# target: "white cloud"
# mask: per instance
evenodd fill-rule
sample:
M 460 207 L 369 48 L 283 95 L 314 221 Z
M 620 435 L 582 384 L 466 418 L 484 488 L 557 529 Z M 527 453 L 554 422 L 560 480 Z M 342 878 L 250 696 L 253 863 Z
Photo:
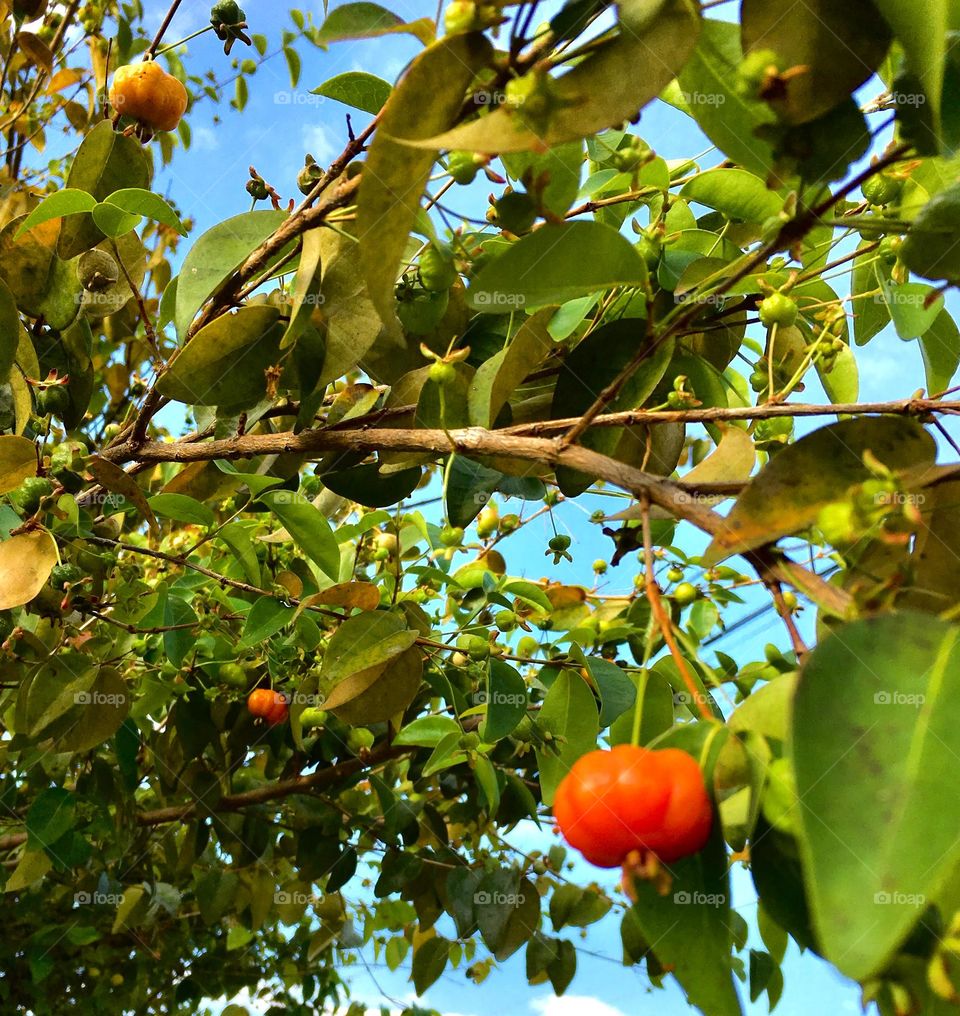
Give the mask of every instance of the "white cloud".
M 567 995 L 562 997 L 552 996 L 545 996 L 534 999 L 529 1003 L 529 1007 L 541 1016 L 627 1016 L 622 1010 L 600 1000 L 586 996 Z
M 217 133 L 213 128 L 201 125 L 193 129 L 191 135 L 191 147 L 199 151 L 217 151 L 220 147 L 220 139 Z
M 337 155 L 342 148 L 342 144 L 338 144 L 333 135 L 330 127 L 321 123 L 303 126 L 301 136 L 304 149 L 312 155 L 320 165 L 325 165 Z

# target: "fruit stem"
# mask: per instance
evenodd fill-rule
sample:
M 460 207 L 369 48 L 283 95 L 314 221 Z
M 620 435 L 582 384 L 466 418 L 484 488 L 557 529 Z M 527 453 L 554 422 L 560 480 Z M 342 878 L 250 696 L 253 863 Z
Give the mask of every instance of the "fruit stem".
M 152 55 L 155 57 L 159 56 L 182 45 L 207 32 L 213 30 L 213 25 L 208 25 L 174 43 L 169 44 L 158 50 Z
M 649 514 L 650 506 L 649 497 L 644 493 L 641 502 L 645 568 L 646 594 L 653 613 L 660 627 L 662 634 L 682 678 L 703 719 L 710 722 L 714 722 L 714 716 L 708 707 L 675 640 L 671 621 L 664 608 L 654 576 L 653 568 L 654 564 Z

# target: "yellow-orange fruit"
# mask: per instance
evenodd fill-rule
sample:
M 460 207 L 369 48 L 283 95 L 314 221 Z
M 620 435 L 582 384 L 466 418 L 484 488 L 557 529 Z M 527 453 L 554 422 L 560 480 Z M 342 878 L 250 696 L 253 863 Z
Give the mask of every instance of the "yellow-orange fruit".
M 156 62 L 152 60 L 123 66 L 116 70 L 109 92 L 109 101 L 115 111 L 136 119 L 156 131 L 170 131 L 176 128 L 185 110 L 188 98 L 186 89 L 180 81 L 162 69 Z

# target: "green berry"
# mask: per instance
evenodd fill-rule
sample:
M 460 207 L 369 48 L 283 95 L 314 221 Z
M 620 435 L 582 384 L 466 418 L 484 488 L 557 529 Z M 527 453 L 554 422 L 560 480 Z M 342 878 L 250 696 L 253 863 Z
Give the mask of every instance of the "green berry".
M 467 654 L 471 659 L 479 661 L 487 658 L 490 653 L 490 643 L 482 637 L 477 635 L 461 635 L 458 639 L 457 644 L 458 648 Z
M 247 684 L 247 675 L 243 668 L 238 664 L 234 662 L 229 662 L 221 665 L 218 669 L 217 674 L 218 682 L 229 687 L 242 688 L 246 688 Z
M 450 289 L 458 278 L 457 272 L 452 260 L 432 245 L 425 248 L 420 257 L 418 268 L 421 283 L 426 290 L 434 292 L 444 291 Z
M 39 415 L 44 416 L 52 414 L 61 418 L 70 409 L 70 399 L 69 394 L 65 386 L 59 384 L 40 390 L 37 395 L 37 406 Z
M 608 569 L 608 562 L 603 559 L 598 559 L 593 562 L 592 569 L 596 574 L 600 575 L 605 574 Z
M 520 519 L 518 515 L 511 513 L 501 517 L 499 521 L 499 531 L 502 533 L 507 533 L 515 531 L 520 525 Z
M 431 381 L 440 386 L 447 386 L 455 381 L 457 374 L 456 367 L 451 363 L 439 360 L 430 365 L 429 372 L 429 377 Z
M 884 173 L 880 173 L 867 179 L 861 186 L 861 190 L 865 199 L 873 205 L 881 206 L 897 201 L 903 189 L 903 181 L 890 176 Z
M 244 12 L 234 0 L 221 0 L 212 7 L 210 14 L 210 20 L 213 25 L 225 24 L 226 25 L 237 25 L 246 20 Z
M 84 572 L 78 565 L 70 563 L 65 563 L 54 566 L 50 574 L 50 581 L 52 586 L 59 591 L 64 591 L 68 585 L 71 585 L 81 580 L 84 576 Z
M 464 528 L 457 526 L 447 526 L 442 527 L 439 537 L 441 544 L 447 547 L 456 547 L 461 545 L 464 537 Z
M 362 750 L 371 748 L 375 740 L 375 736 L 372 731 L 367 728 L 355 728 L 349 731 L 347 738 L 347 748 L 356 754 Z
M 325 710 L 315 707 L 307 707 L 300 715 L 300 721 L 303 728 L 308 728 L 324 726 L 327 722 L 330 714 Z
M 774 324 L 785 327 L 789 327 L 794 324 L 798 315 L 798 309 L 794 300 L 782 293 L 777 292 L 762 300 L 759 310 L 761 323 L 770 329 Z
M 461 151 L 451 151 L 447 158 L 447 166 L 452 178 L 459 184 L 466 185 L 472 183 L 476 177 L 482 163 L 473 152 Z
M 551 552 L 558 553 L 562 553 L 568 550 L 571 544 L 571 537 L 564 535 L 556 535 L 550 539 L 548 545 Z
M 674 590 L 672 595 L 674 600 L 679 606 L 684 607 L 694 602 L 698 599 L 700 594 L 698 589 L 690 583 L 685 582 L 679 584 Z
M 520 192 L 511 192 L 504 195 L 495 202 L 496 223 L 503 229 L 518 236 L 529 232 L 537 218 L 538 213 L 536 205 L 527 194 Z
M 683 570 L 678 568 L 670 568 L 667 573 L 666 576 L 669 582 L 673 583 L 677 583 L 682 581 L 684 574 Z
M 52 492 L 53 486 L 50 480 L 42 477 L 29 477 L 14 491 L 9 494 L 10 499 L 21 512 L 26 515 L 33 515 L 39 509 L 41 500 Z
M 502 632 L 509 632 L 513 630 L 517 627 L 517 616 L 513 610 L 502 610 L 495 615 L 495 623 L 498 629 Z

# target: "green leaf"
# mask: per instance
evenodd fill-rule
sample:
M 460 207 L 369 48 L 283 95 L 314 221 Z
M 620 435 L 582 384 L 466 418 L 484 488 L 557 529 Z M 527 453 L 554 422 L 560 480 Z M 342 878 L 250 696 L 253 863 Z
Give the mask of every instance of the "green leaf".
M 636 699 L 637 690 L 633 682 L 625 671 L 613 662 L 596 656 L 587 656 L 586 665 L 597 687 L 601 702 L 599 725 L 601 729 L 606 729 L 620 716 L 632 708 Z
M 599 719 L 596 701 L 585 679 L 565 668 L 550 687 L 542 706 L 538 722 L 540 728 L 561 739 L 537 750 L 542 798 L 545 805 L 550 806 L 557 787 L 575 761 L 582 755 L 595 748 L 599 729 Z
M 493 744 L 512 733 L 527 711 L 529 700 L 526 684 L 517 670 L 502 660 L 491 658 L 488 665 L 485 691 L 477 693 L 477 700 L 485 706 L 484 716 L 478 732 L 484 743 Z
M 411 646 L 390 659 L 385 665 L 378 664 L 373 667 L 373 679 L 368 682 L 363 672 L 351 676 L 338 684 L 331 694 L 331 700 L 342 703 L 332 706 L 329 701 L 324 705 L 333 711 L 338 718 L 351 725 L 359 726 L 392 720 L 407 709 L 419 690 L 423 669 L 423 656 L 416 648 Z M 414 641 L 417 632 L 404 632 L 395 644 Z M 346 694 L 347 686 L 356 683 L 354 687 Z
M 777 454 L 751 482 L 737 500 L 722 529 L 716 536 L 704 556 L 704 563 L 709 566 L 734 553 L 740 553 L 775 541 L 780 537 L 814 524 L 823 506 L 843 499 L 851 488 L 863 483 L 873 475 L 862 460 L 866 450 L 891 470 L 905 470 L 935 461 L 935 443 L 928 433 L 914 421 L 880 417 L 844 421 L 818 429 Z
M 295 89 L 299 81 L 301 69 L 301 60 L 297 50 L 289 46 L 283 46 L 283 53 L 287 66 L 290 80 L 291 88 Z
M 831 403 L 855 403 L 859 396 L 859 371 L 855 355 L 849 345 L 844 345 L 838 352 L 829 368 L 825 368 L 819 359 L 816 364 L 817 372 L 825 392 Z
M 56 543 L 46 531 L 34 531 L 16 535 L 0 543 L 0 610 L 20 606 L 32 600 L 44 586 L 52 569 L 58 562 Z
M 883 970 L 960 859 L 956 830 L 960 824 L 960 799 L 943 792 L 942 774 L 951 771 L 959 748 L 956 703 L 960 701 L 960 654 L 957 647 L 958 629 L 927 614 L 889 614 L 848 624 L 821 643 L 806 660 L 794 702 L 791 749 L 797 792 L 804 805 L 797 816 L 802 830 L 800 846 L 814 924 L 826 957 L 848 976 L 861 981 Z
M 290 295 L 289 319 L 280 348 L 285 349 L 293 345 L 310 322 L 311 316 L 319 303 L 319 294 L 321 282 L 321 263 L 323 234 L 327 231 L 321 227 L 306 231 L 302 238 L 301 252 L 294 283 Z
M 924 89 L 934 123 L 939 123 L 944 75 L 944 67 L 952 0 L 875 0 L 875 5 L 885 19 L 904 48 L 911 71 L 918 77 Z
M 452 733 L 458 734 L 462 733 L 460 726 L 451 717 L 443 715 L 433 715 L 420 717 L 405 725 L 399 732 L 392 742 L 396 745 L 420 746 L 434 748 L 446 736 Z
M 351 675 L 385 663 L 412 646 L 418 634 L 407 628 L 405 620 L 398 615 L 387 611 L 363 612 L 349 619 L 339 626 L 331 639 L 321 665 L 321 681 L 326 694 L 341 680 Z
M 64 788 L 48 788 L 40 793 L 34 800 L 27 813 L 25 823 L 28 836 L 28 849 L 40 849 L 49 847 L 74 826 L 75 818 L 76 799 L 74 794 Z
M 546 151 L 523 151 L 504 155 L 501 160 L 511 178 L 521 182 L 528 193 L 535 193 L 540 208 L 552 212 L 554 216 L 563 217 L 577 198 L 580 188 L 580 179 L 583 163 L 583 141 L 576 140 L 551 148 Z
M 757 128 L 775 121 L 775 116 L 765 102 L 745 100 L 736 91 L 737 69 L 742 59 L 740 28 L 738 23 L 705 19 L 696 48 L 678 75 L 679 84 L 686 99 L 683 108 L 692 116 L 708 139 L 736 164 L 765 180 L 773 164 L 772 147 L 757 135 Z
M 164 654 L 178 669 L 195 645 L 196 639 L 196 629 L 192 627 L 163 632 Z M 164 605 L 164 626 L 196 625 L 198 621 L 196 614 L 188 602 L 176 595 L 169 594 Z
M 955 183 L 936 194 L 922 207 L 914 219 L 898 252 L 899 258 L 912 272 L 925 278 L 936 280 L 955 280 L 960 278 L 960 252 L 957 248 L 956 237 L 960 224 L 960 184 Z
M 898 335 L 902 340 L 910 340 L 923 335 L 931 326 L 944 307 L 943 297 L 932 287 L 924 284 L 911 282 L 900 284 L 881 280 L 883 297 Z
M 784 69 L 803 67 L 805 72 L 787 76 L 781 90 L 768 101 L 783 123 L 802 124 L 819 118 L 847 99 L 879 66 L 889 48 L 892 35 L 870 0 L 850 0 L 841 4 L 831 0 L 809 0 L 787 7 L 775 0 L 744 0 L 741 9 L 741 30 L 744 52 L 749 53 L 773 50 L 782 61 Z
M 503 255 L 483 266 L 469 288 L 467 296 L 469 306 L 480 312 L 498 314 L 552 304 L 560 304 L 585 294 L 621 286 L 643 286 L 647 276 L 646 265 L 629 241 L 615 229 L 599 222 L 578 221 L 555 225 L 546 225 L 512 244 Z
M 499 961 L 505 960 L 522 946 L 536 930 L 540 920 L 540 898 L 534 886 L 527 879 L 519 879 L 514 870 L 502 869 L 486 873 L 480 883 L 480 888 L 475 896 L 477 918 L 481 934 L 485 943 Z
M 21 326 L 16 299 L 4 281 L 0 278 L 0 379 L 8 378 L 15 362 L 18 346 L 21 340 Z
M 933 397 L 949 388 L 960 364 L 960 330 L 948 311 L 944 308 L 935 319 L 933 323 L 919 338 L 925 370 L 927 391 L 929 396 Z
M 421 143 L 429 146 L 492 153 L 535 151 L 585 137 L 632 119 L 672 81 L 693 51 L 702 23 L 692 4 L 679 0 L 661 1 L 653 5 L 641 4 L 642 18 L 630 17 L 636 5 L 625 4 L 620 7 L 620 32 L 581 60 L 571 71 L 553 78 L 550 87 L 551 107 L 542 119 L 524 118 L 522 104 L 517 110 L 503 105 L 484 116 Z
M 751 173 L 738 169 L 714 169 L 697 175 L 680 190 L 680 197 L 689 201 L 694 201 L 720 211 L 728 218 L 763 224 L 767 219 L 778 215 L 783 207 L 783 198 L 775 192 L 768 189 L 758 177 Z
M 883 298 L 883 287 L 889 284 L 892 270 L 874 250 L 866 252 L 855 258 L 851 275 L 851 309 L 854 316 L 854 340 L 858 346 L 863 346 L 890 322 L 890 314 L 887 304 Z
M 529 374 L 533 373 L 554 349 L 554 342 L 547 328 L 554 313 L 553 309 L 546 309 L 526 319 L 506 347 L 485 361 L 477 370 L 470 384 L 468 399 L 469 421 L 475 426 L 490 427 L 517 388 Z
M 96 204 L 91 213 L 93 221 L 97 227 L 106 237 L 114 239 L 137 228 L 142 220 L 141 216 L 128 213 L 106 202 Z
M 25 850 L 21 854 L 16 867 L 5 884 L 4 889 L 6 893 L 25 889 L 43 877 L 53 866 L 53 861 L 45 850 Z
M 446 939 L 436 934 L 421 943 L 414 953 L 411 978 L 418 995 L 423 995 L 426 990 L 437 981 L 442 974 L 447 964 L 451 943 Z
M 106 119 L 100 121 L 85 137 L 73 161 L 66 182 L 66 189 L 85 191 L 98 202 L 103 201 L 111 194 L 122 188 L 145 188 L 149 186 L 150 172 L 148 161 L 141 145 L 136 139 L 114 131 L 112 123 Z M 58 257 L 68 260 L 95 246 L 105 238 L 89 214 L 69 217 L 62 223 L 57 248 Z
M 294 619 L 295 608 L 283 603 L 273 596 L 264 595 L 258 598 L 251 607 L 246 619 L 241 640 L 237 644 L 237 650 L 243 650 L 258 645 L 278 632 Z
M 37 474 L 37 448 L 34 442 L 22 437 L 11 435 L 0 436 L 0 494 L 16 489 L 24 480 Z
M 669 969 L 686 993 L 690 1003 L 711 1016 L 740 1016 L 742 1011 L 733 979 L 731 960 L 733 945 L 730 890 L 726 854 L 719 822 L 715 822 L 709 842 L 702 851 L 670 864 L 672 882 L 669 893 L 662 895 L 651 880 L 634 879 L 636 898 L 632 913 L 661 966 Z
M 323 484 L 337 494 L 366 507 L 379 507 L 392 506 L 403 500 L 419 486 L 422 472 L 419 466 L 394 472 L 381 473 L 379 464 L 369 463 L 342 470 L 326 472 L 322 475 Z
M 127 716 L 131 703 L 131 694 L 120 674 L 112 667 L 100 667 L 92 684 L 87 691 L 87 700 L 79 705 L 79 714 L 72 725 L 56 738 L 58 751 L 83 752 L 88 751 L 108 741 L 116 732 Z
M 190 405 L 223 405 L 233 407 L 250 405 L 264 395 L 266 387 L 264 371 L 281 360 L 279 346 L 283 328 L 278 322 L 279 313 L 276 308 L 264 305 L 243 306 L 237 311 L 220 316 L 199 331 L 157 382 L 157 390 L 168 398 Z
M 316 88 L 311 90 L 311 94 L 315 94 L 330 98 L 373 115 L 379 113 L 389 97 L 392 86 L 386 81 L 372 74 L 359 71 L 352 71 L 335 76 Z
M 97 200 L 84 190 L 65 188 L 46 197 L 21 223 L 15 235 L 18 239 L 27 231 L 40 224 L 56 218 L 90 211 L 97 206 Z
M 161 196 L 142 188 L 126 188 L 115 191 L 106 197 L 105 202 L 133 215 L 142 216 L 170 227 L 183 236 L 187 236 L 187 230 L 171 206 Z
M 399 143 L 398 139 L 424 139 L 449 126 L 461 109 L 463 94 L 476 73 L 488 62 L 492 48 L 484 36 L 471 33 L 444 38 L 414 59 L 384 107 L 377 132 L 368 151 L 357 199 L 357 233 L 369 241 L 360 246 L 359 260 L 369 296 L 381 319 L 395 332 L 399 327 L 395 311 L 394 285 L 439 145 L 421 152 Z M 365 4 L 348 7 L 375 7 Z
M 272 510 L 297 545 L 322 572 L 334 581 L 338 581 L 340 569 L 340 553 L 339 546 L 327 519 L 312 503 L 301 494 L 284 490 L 269 490 L 260 495 L 258 499 Z
M 173 493 L 162 493 L 149 498 L 149 505 L 157 515 L 180 522 L 208 527 L 214 526 L 217 517 L 210 508 L 195 499 L 185 495 Z
M 395 33 L 412 34 L 425 45 L 429 45 L 434 39 L 434 25 L 431 19 L 423 18 L 411 23 L 406 23 L 399 17 L 382 6 L 367 2 L 357 2 L 342 5 L 334 9 L 324 20 L 317 37 L 318 44 L 323 45 L 340 40 L 372 38 Z
M 256 248 L 284 222 L 287 216 L 283 211 L 255 210 L 225 220 L 201 235 L 187 254 L 178 277 L 174 320 L 177 333 L 182 341 L 200 307 L 245 259 Z

